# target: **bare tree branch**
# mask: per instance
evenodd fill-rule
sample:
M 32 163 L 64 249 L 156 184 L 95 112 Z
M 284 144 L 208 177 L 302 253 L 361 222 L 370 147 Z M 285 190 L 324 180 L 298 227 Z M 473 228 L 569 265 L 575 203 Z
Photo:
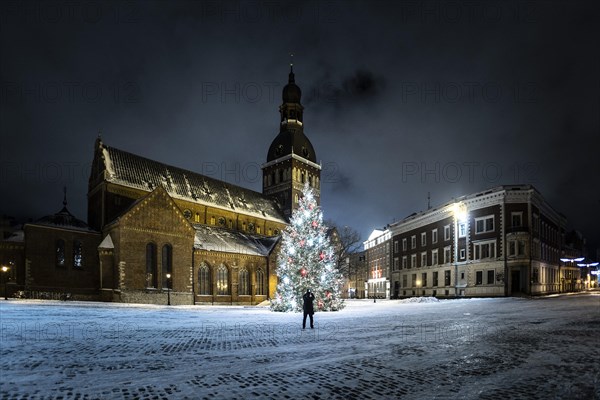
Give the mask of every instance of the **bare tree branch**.
M 354 272 L 349 270 L 350 264 L 346 262 L 346 258 L 351 254 L 360 250 L 362 245 L 362 241 L 359 233 L 351 227 L 346 226 L 340 227 L 331 221 L 326 221 L 325 224 L 330 228 L 330 238 L 334 247 L 334 252 L 336 260 L 336 265 L 343 276 L 347 277 Z

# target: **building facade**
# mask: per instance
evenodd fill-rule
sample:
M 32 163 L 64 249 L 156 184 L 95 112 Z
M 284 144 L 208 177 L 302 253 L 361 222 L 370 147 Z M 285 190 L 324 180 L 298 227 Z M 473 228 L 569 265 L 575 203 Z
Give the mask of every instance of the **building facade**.
M 276 289 L 275 262 L 281 230 L 287 226 L 289 216 L 297 206 L 302 187 L 307 181 L 320 197 L 320 166 L 317 162 L 314 148 L 304 133 L 301 93 L 292 70 L 282 96 L 280 131 L 269 147 L 267 161 L 263 166 L 263 194 L 106 145 L 99 136 L 95 142 L 88 188 L 88 223 L 80 221 L 69 213 L 65 204 L 60 212 L 25 225 L 23 231 L 0 241 L 0 262 L 11 267 L 3 276 L 9 284 L 9 294 L 36 297 L 56 296 L 67 293 L 75 298 L 122 302 L 171 304 L 257 304 L 269 298 Z
M 365 284 L 365 297 L 374 299 L 381 298 L 390 299 L 390 266 L 391 248 L 390 246 L 391 232 L 386 228 L 382 230 L 374 230 L 369 237 L 364 243 L 365 260 L 368 274 Z
M 390 225 L 383 231 L 375 231 L 364 246 L 370 261 L 371 283 L 390 282 L 390 298 L 418 296 L 455 297 L 486 297 L 524 295 L 538 295 L 580 290 L 583 286 L 580 281 L 580 270 L 577 265 L 567 265 L 559 260 L 569 250 L 565 245 L 566 218 L 552 208 L 535 188 L 529 185 L 510 185 L 495 188 L 461 197 L 438 207 L 414 214 Z M 384 246 L 389 249 L 389 273 L 378 265 L 385 266 Z

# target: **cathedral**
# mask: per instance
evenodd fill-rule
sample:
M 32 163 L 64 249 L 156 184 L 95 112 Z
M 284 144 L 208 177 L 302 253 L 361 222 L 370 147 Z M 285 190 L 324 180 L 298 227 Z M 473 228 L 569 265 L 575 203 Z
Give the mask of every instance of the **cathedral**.
M 277 285 L 276 260 L 280 235 L 297 205 L 305 182 L 311 186 L 320 199 L 320 169 L 313 146 L 304 133 L 301 91 L 296 84 L 292 66 L 282 96 L 280 130 L 268 149 L 266 161 L 263 165 L 263 189 L 261 193 L 156 161 L 111 146 L 98 137 L 94 143 L 93 160 L 88 188 L 88 208 L 87 223 L 69 213 L 66 195 L 60 212 L 29 223 L 0 240 L 0 265 L 8 267 L 3 275 L 5 296 L 36 298 L 68 298 L 114 302 L 160 304 L 259 304 L 272 296 Z

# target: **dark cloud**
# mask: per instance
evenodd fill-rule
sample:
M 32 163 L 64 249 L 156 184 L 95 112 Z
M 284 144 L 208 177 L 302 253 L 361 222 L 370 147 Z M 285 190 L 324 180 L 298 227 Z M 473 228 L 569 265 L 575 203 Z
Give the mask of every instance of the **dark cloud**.
M 211 1 L 53 2 L 0 2 L 1 33 L 0 38 L 0 212 L 20 217 L 40 217 L 61 207 L 63 185 L 69 186 L 70 209 L 80 218 L 86 217 L 87 176 L 94 140 L 100 128 L 107 144 L 176 166 L 207 173 L 260 191 L 260 181 L 251 173 L 265 161 L 268 146 L 279 131 L 278 107 L 289 70 L 289 53 L 294 53 L 296 80 L 303 92 L 305 129 L 323 166 L 337 166 L 334 180 L 323 182 L 323 204 L 326 217 L 356 228 L 366 238 L 372 229 L 426 208 L 428 191 L 434 206 L 458 196 L 501 184 L 531 183 L 595 245 L 600 243 L 600 234 L 593 221 L 600 220 L 598 158 L 600 68 L 598 8 L 595 2 L 498 1 L 472 2 L 369 2 L 332 0 L 300 2 Z M 453 180 L 452 167 L 461 176 Z
M 384 93 L 386 80 L 383 76 L 367 69 L 359 68 L 349 75 L 343 76 L 336 76 L 332 71 L 328 71 L 316 79 L 304 94 L 303 99 L 306 106 L 332 107 L 337 109 L 346 105 L 355 105 L 372 107 L 374 101 Z M 324 111 L 322 107 L 320 111 Z

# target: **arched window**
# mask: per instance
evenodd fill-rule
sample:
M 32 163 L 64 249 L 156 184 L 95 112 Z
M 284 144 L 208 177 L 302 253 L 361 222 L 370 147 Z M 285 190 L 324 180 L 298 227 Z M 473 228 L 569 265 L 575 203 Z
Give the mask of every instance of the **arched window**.
M 146 287 L 151 288 L 156 288 L 158 283 L 157 264 L 157 251 L 155 243 L 148 243 L 146 247 Z
M 83 268 L 83 249 L 82 244 L 80 241 L 76 240 L 73 243 L 73 264 L 74 268 Z
M 222 263 L 218 268 L 217 273 L 217 295 L 229 295 L 228 274 L 227 266 L 226 268 Z
M 239 291 L 239 295 L 250 295 L 250 291 L 249 276 L 248 271 L 244 268 L 239 271 L 239 285 L 238 287 Z
M 59 267 L 64 267 L 65 265 L 65 241 L 62 239 L 58 239 L 56 242 L 56 266 Z
M 167 278 L 167 274 L 171 274 L 171 283 L 173 278 L 172 273 L 172 246 L 166 243 L 162 248 L 162 287 L 166 289 L 170 286 Z
M 259 268 L 256 272 L 256 295 L 264 295 L 264 274 L 263 270 Z
M 198 293 L 201 295 L 211 295 L 210 269 L 207 265 L 203 263 L 198 271 Z

